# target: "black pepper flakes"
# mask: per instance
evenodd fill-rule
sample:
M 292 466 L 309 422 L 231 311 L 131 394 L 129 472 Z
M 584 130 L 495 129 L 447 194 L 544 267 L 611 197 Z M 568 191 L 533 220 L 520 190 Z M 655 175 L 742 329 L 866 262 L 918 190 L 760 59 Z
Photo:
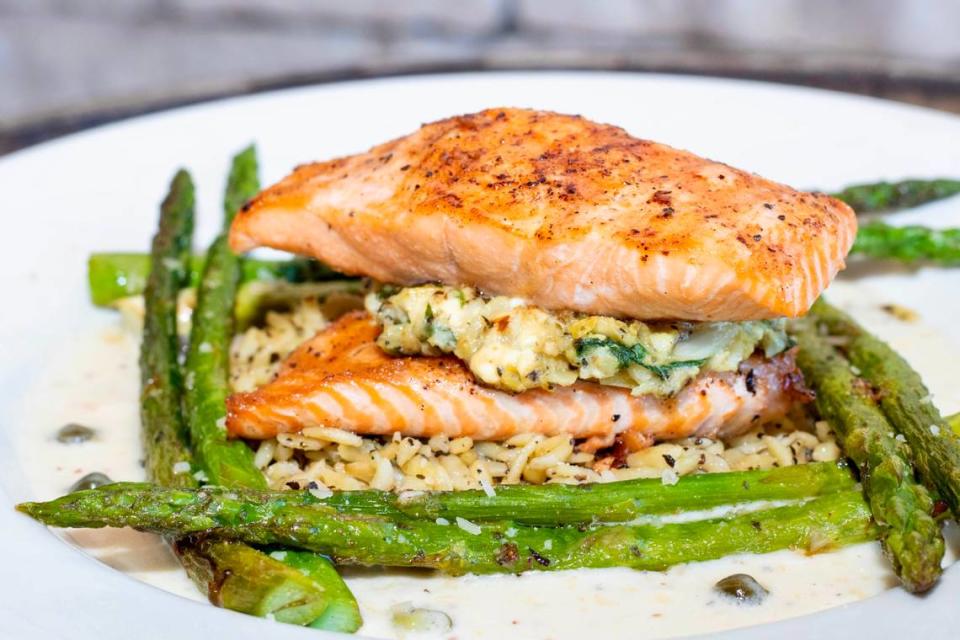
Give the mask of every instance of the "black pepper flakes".
M 745 377 L 745 384 L 746 388 L 752 395 L 756 395 L 756 383 L 754 370 L 750 369 Z
M 671 198 L 671 190 L 657 190 L 651 198 L 652 202 L 660 204 L 670 205 L 672 201 Z
M 542 555 L 532 548 L 528 548 L 529 553 L 532 559 L 542 566 L 546 567 L 550 565 L 551 561 L 547 558 Z

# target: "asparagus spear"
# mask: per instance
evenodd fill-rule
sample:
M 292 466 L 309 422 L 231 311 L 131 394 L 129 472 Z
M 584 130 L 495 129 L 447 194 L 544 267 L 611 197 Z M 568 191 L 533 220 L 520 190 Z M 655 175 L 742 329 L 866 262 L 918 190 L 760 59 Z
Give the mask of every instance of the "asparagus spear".
M 312 628 L 345 633 L 355 633 L 362 625 L 362 619 L 356 599 L 335 568 L 327 558 L 316 553 L 284 549 L 271 553 L 272 557 L 299 571 L 316 583 L 324 586 L 328 602 L 327 610 L 307 625 Z
M 875 259 L 895 259 L 910 262 L 925 260 L 949 265 L 960 264 L 960 228 L 946 229 L 934 229 L 915 225 L 896 227 L 878 221 L 874 221 L 860 226 L 851 253 L 861 254 Z
M 255 145 L 251 144 L 232 157 L 230 170 L 224 195 L 223 210 L 224 215 L 223 232 L 227 232 L 236 214 L 260 191 L 259 164 Z
M 926 489 L 915 481 L 907 447 L 896 440 L 891 426 L 877 406 L 870 386 L 852 372 L 850 363 L 819 335 L 811 322 L 796 322 L 793 334 L 799 345 L 797 362 L 806 380 L 816 389 L 816 404 L 821 416 L 830 421 L 841 440 L 844 451 L 859 468 L 863 489 L 875 520 L 880 528 L 880 536 L 885 552 L 906 589 L 912 592 L 924 592 L 933 586 L 941 574 L 941 562 L 944 552 L 944 542 L 939 525 L 932 516 L 934 502 Z
M 92 303 L 97 306 L 109 306 L 121 298 L 142 294 L 150 271 L 150 255 L 141 253 L 93 253 L 88 260 L 88 282 Z M 340 277 L 340 275 L 320 263 L 310 259 L 300 258 L 285 260 L 263 260 L 246 258 L 242 261 L 240 281 L 244 283 L 259 281 L 284 281 L 294 283 L 323 281 Z M 195 255 L 190 257 L 188 286 L 197 286 L 205 257 Z
M 174 177 L 168 194 L 161 206 L 159 227 L 152 244 L 150 273 L 145 286 L 145 314 L 140 359 L 141 381 L 141 417 L 146 471 L 149 478 L 164 486 L 189 487 L 194 484 L 190 462 L 190 454 L 185 443 L 180 402 L 182 382 L 177 360 L 178 344 L 176 329 L 176 296 L 187 280 L 187 265 L 194 222 L 194 189 L 191 176 L 181 169 Z
M 64 527 L 130 526 L 145 531 L 179 536 L 206 533 L 251 544 L 296 547 L 329 555 L 338 564 L 375 565 L 434 568 L 453 575 L 612 567 L 660 570 L 679 563 L 708 560 L 736 553 L 763 553 L 790 547 L 813 553 L 875 538 L 877 531 L 859 491 L 844 491 L 801 503 L 717 519 L 654 525 L 593 525 L 549 527 L 522 526 L 506 521 L 477 524 L 461 519 L 446 525 L 431 521 L 340 513 L 318 502 L 306 505 L 273 498 L 272 494 L 209 487 L 196 491 L 165 489 L 146 484 L 120 483 L 70 494 L 48 503 L 22 503 L 16 508 L 48 525 Z
M 831 195 L 847 203 L 858 213 L 887 212 L 910 208 L 955 195 L 960 193 L 960 180 L 950 179 L 935 179 L 929 180 L 910 179 L 894 182 L 881 182 L 853 185 Z
M 215 605 L 261 617 L 272 615 L 276 621 L 302 626 L 309 625 L 329 610 L 328 594 L 309 576 L 294 568 L 288 567 L 275 559 L 242 543 L 206 538 L 193 539 L 188 537 L 180 539 L 175 545 L 177 555 L 200 588 L 207 590 L 210 601 Z
M 226 412 L 225 404 L 229 391 L 229 344 L 234 331 L 233 307 L 241 269 L 241 260 L 229 249 L 225 230 L 214 241 L 209 250 L 198 286 L 197 301 L 192 318 L 190 341 L 186 359 L 186 382 L 184 394 L 184 411 L 193 450 L 210 483 L 223 486 L 265 489 L 267 485 L 262 473 L 254 464 L 252 450 L 240 440 L 228 440 L 224 423 Z M 234 157 L 226 188 L 224 225 L 227 229 L 237 209 L 259 190 L 255 148 L 249 147 Z
M 337 492 L 322 502 L 342 513 L 358 513 L 433 520 L 440 518 L 451 520 L 460 517 L 470 520 L 499 520 L 512 519 L 519 523 L 546 525 L 628 521 L 643 515 L 673 513 L 751 501 L 804 499 L 856 488 L 855 481 L 846 465 L 833 463 L 813 463 L 765 470 L 692 475 L 683 478 L 674 486 L 664 485 L 660 479 L 641 479 L 601 484 L 528 486 L 524 485 L 500 486 L 492 497 L 481 491 L 417 492 L 399 496 L 390 492 L 372 491 Z M 275 499 L 294 500 L 290 492 L 282 492 Z
M 181 410 L 182 388 L 177 358 L 176 297 L 186 280 L 186 263 L 192 237 L 194 209 L 194 187 L 188 172 L 180 171 L 174 178 L 168 195 L 161 206 L 159 229 L 153 241 L 150 274 L 144 290 L 145 314 L 140 363 L 142 384 L 141 415 L 147 477 L 165 487 L 195 488 L 198 483 L 192 472 L 192 454 L 185 442 L 186 431 Z M 327 602 L 323 588 L 310 582 L 305 584 L 303 574 L 254 550 L 235 543 L 215 541 L 202 545 L 171 541 L 182 564 L 194 582 L 211 596 L 211 600 L 227 608 L 256 615 L 273 614 L 278 620 L 304 624 L 322 614 Z
M 861 370 L 865 380 L 876 389 L 880 406 L 893 426 L 903 435 L 911 449 L 914 463 L 923 481 L 938 492 L 950 507 L 955 517 L 960 518 L 960 435 L 956 434 L 932 403 L 930 394 L 919 375 L 901 356 L 883 341 L 867 332 L 845 313 L 821 300 L 816 303 L 811 312 L 813 317 L 832 334 L 849 337 L 849 342 L 844 348 L 852 363 Z
M 198 286 L 197 304 L 193 314 L 190 341 L 186 362 L 185 414 L 194 451 L 211 484 L 264 490 L 267 486 L 263 475 L 253 462 L 253 453 L 247 445 L 237 440 L 228 440 L 224 425 L 226 399 L 229 393 L 229 346 L 234 330 L 234 306 L 243 261 L 229 249 L 226 232 L 237 210 L 259 190 L 257 158 L 255 148 L 251 146 L 237 154 L 233 159 L 224 197 L 224 229 L 210 247 Z M 299 557 L 295 570 L 307 570 L 314 587 L 321 587 L 333 612 L 321 618 L 319 613 L 306 622 L 317 628 L 353 632 L 362 624 L 357 603 L 344 582 L 324 557 Z

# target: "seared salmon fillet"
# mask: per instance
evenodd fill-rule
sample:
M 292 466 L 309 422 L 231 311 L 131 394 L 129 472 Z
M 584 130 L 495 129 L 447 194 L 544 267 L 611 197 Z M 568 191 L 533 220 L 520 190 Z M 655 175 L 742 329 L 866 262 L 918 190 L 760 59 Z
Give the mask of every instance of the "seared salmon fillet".
M 503 440 L 519 433 L 564 434 L 587 441 L 582 448 L 589 450 L 607 446 L 620 434 L 630 449 L 640 449 L 656 441 L 699 435 L 710 437 L 737 435 L 758 421 L 778 419 L 796 402 L 808 399 L 790 352 L 771 359 L 750 358 L 735 372 L 701 374 L 674 397 L 632 396 L 627 389 L 584 382 L 550 391 L 538 389 L 512 394 L 478 385 L 463 362 L 451 357 L 389 357 L 374 343 L 380 329 L 366 312 L 350 312 L 292 353 L 275 380 L 252 392 L 233 394 L 228 400 L 227 430 L 234 436 L 261 439 L 314 426 L 338 427 L 360 434 L 430 437 L 441 433 L 453 437 L 468 436 L 476 440 Z
M 847 205 L 825 195 L 805 193 L 669 146 L 633 137 L 617 127 L 550 112 L 503 108 L 441 120 L 361 154 L 298 167 L 290 176 L 259 194 L 237 215 L 230 232 L 231 247 L 241 253 L 262 245 L 316 258 L 345 273 L 365 275 L 383 282 L 406 285 L 428 282 L 475 286 L 489 294 L 521 297 L 540 307 L 638 319 L 747 320 L 803 315 L 844 263 L 856 232 L 855 214 Z

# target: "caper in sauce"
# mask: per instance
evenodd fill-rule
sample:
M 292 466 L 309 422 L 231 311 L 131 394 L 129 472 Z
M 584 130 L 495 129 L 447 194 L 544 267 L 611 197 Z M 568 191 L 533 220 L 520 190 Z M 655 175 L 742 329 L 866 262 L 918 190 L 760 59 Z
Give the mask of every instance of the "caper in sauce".
M 93 472 L 84 476 L 71 486 L 69 492 L 73 492 L 98 488 L 98 487 L 106 485 L 114 483 L 109 477 L 102 473 L 98 472 Z
M 722 579 L 716 583 L 714 588 L 725 596 L 735 599 L 738 603 L 751 604 L 760 604 L 766 597 L 769 593 L 756 579 L 747 574 L 733 574 Z
M 90 440 L 94 438 L 96 433 L 94 429 L 77 423 L 68 423 L 59 429 L 56 438 L 58 442 L 65 444 L 79 444 Z

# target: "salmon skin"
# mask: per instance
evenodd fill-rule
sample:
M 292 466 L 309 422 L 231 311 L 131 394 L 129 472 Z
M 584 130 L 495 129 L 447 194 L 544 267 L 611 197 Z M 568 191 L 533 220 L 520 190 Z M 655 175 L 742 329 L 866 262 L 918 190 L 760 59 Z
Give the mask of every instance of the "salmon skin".
M 779 419 L 796 403 L 810 399 L 789 351 L 772 359 L 750 358 L 735 372 L 701 374 L 671 399 L 650 395 L 632 396 L 628 389 L 583 382 L 549 391 L 537 389 L 514 394 L 480 386 L 462 362 L 452 357 L 389 357 L 374 343 L 380 329 L 366 312 L 352 312 L 326 328 L 292 354 L 275 380 L 251 392 L 233 394 L 228 400 L 227 430 L 234 436 L 259 440 L 313 426 L 337 427 L 360 434 L 428 437 L 444 434 L 452 438 L 468 436 L 476 440 L 503 440 L 519 433 L 564 434 L 586 441 L 580 449 L 593 450 L 610 445 L 619 434 L 630 449 L 639 449 L 658 441 L 697 435 L 711 438 L 733 436 L 750 428 L 755 422 Z
M 236 252 L 267 246 L 317 258 L 340 271 L 403 286 L 429 282 L 474 286 L 489 294 L 521 297 L 540 307 L 638 319 L 747 320 L 802 316 L 842 266 L 857 231 L 854 213 L 847 205 L 823 194 L 803 192 L 666 145 L 632 137 L 622 129 L 573 116 L 522 109 L 500 108 L 438 121 L 360 154 L 302 166 L 248 203 L 233 222 L 229 241 Z

